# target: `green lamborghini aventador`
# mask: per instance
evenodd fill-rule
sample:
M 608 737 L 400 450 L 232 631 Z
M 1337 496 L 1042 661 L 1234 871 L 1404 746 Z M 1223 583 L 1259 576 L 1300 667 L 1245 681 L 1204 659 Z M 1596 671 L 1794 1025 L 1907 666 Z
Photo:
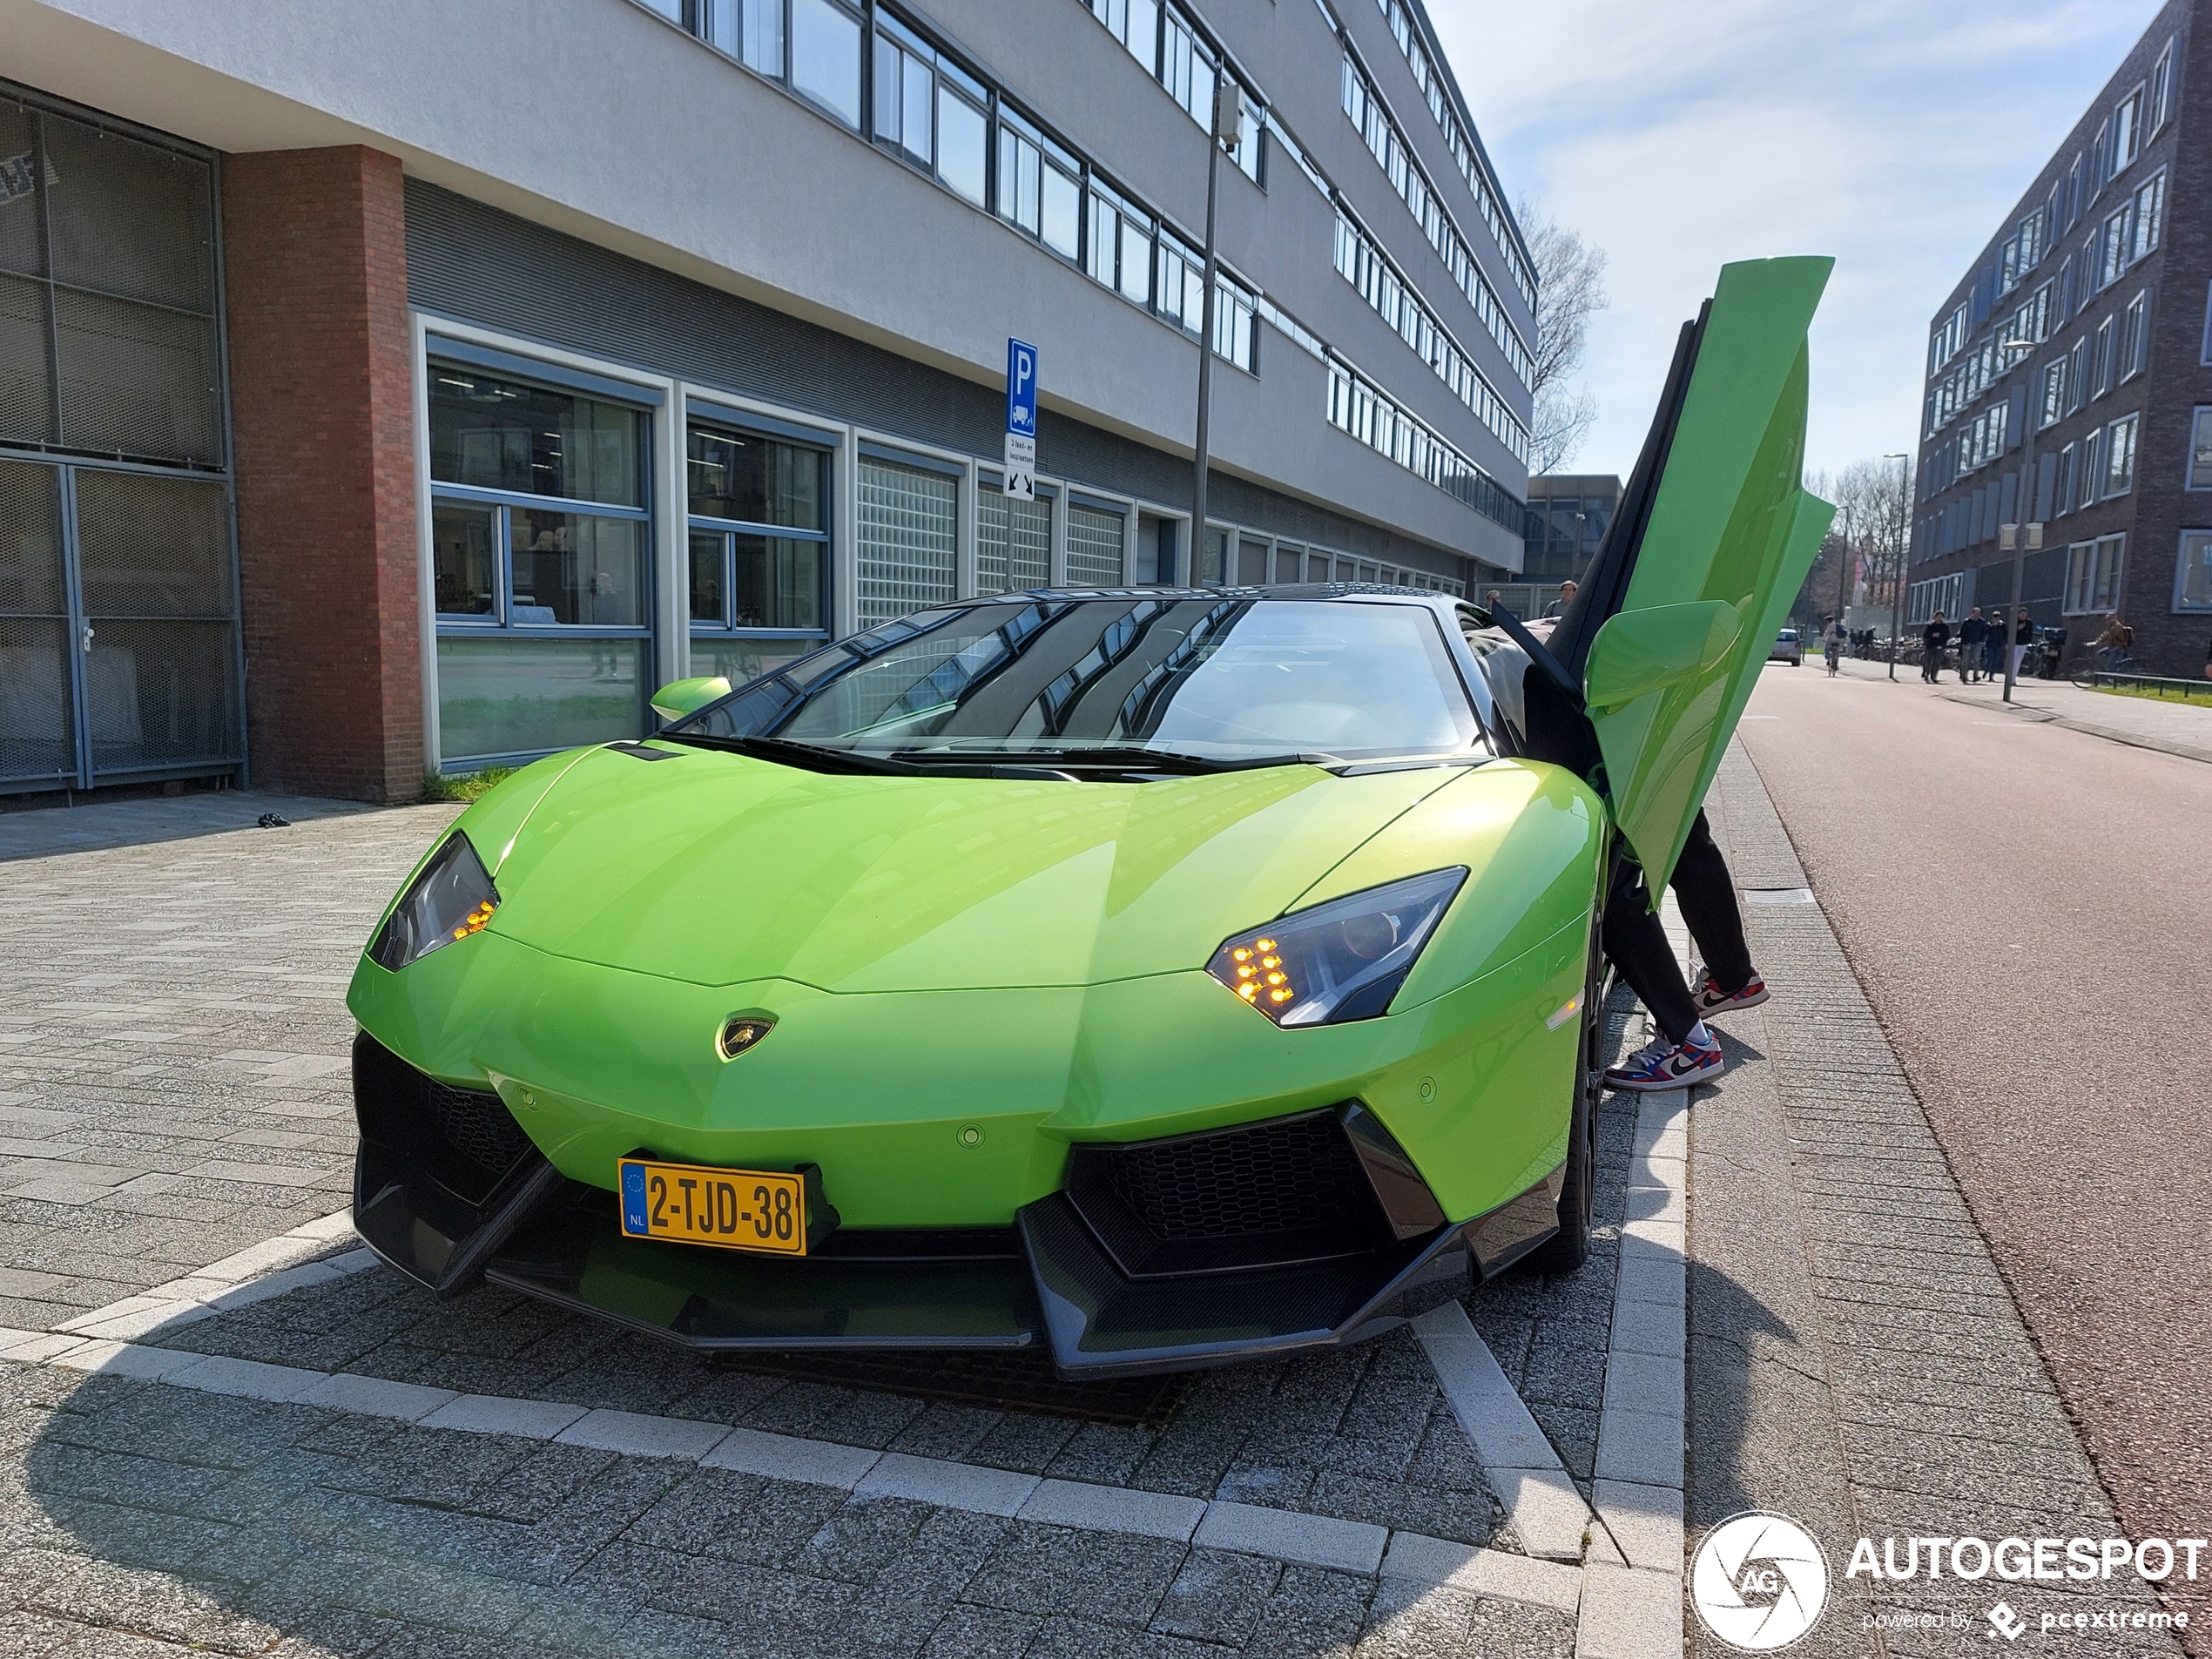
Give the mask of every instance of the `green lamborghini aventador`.
M 386 1260 L 448 1297 L 484 1279 L 696 1347 L 1049 1345 L 1070 1375 L 1179 1368 L 1358 1339 L 1526 1256 L 1571 1269 L 1587 1249 L 1597 1072 L 1597 925 L 1615 860 L 1636 860 L 1659 892 L 1829 516 L 1801 488 L 1809 322 L 1830 262 L 1792 259 L 1732 266 L 1678 347 L 1657 418 L 1610 534 L 1574 606 L 1546 640 L 1507 617 L 1429 593 L 1357 586 L 1026 592 L 924 610 L 741 685 L 681 682 L 654 700 L 669 723 L 654 738 L 553 755 L 491 790 L 428 853 L 374 933 L 354 980 L 358 1228 Z

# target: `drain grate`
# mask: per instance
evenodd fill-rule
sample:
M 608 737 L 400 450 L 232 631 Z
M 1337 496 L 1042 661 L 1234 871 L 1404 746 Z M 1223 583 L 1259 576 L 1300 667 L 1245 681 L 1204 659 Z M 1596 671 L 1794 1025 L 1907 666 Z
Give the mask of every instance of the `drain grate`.
M 1180 1405 L 1192 1378 L 1187 1372 L 1094 1382 L 1069 1382 L 1058 1376 L 1047 1346 L 1022 1350 L 917 1352 L 725 1352 L 713 1357 L 716 1368 L 897 1394 L 931 1401 L 1062 1417 L 1104 1426 L 1163 1427 Z

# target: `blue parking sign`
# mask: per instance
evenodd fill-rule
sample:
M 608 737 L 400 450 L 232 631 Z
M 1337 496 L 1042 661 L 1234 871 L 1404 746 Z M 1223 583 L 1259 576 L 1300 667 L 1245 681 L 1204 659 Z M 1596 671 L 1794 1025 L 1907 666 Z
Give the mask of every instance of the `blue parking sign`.
M 1038 348 L 1024 341 L 1009 338 L 1008 344 L 1007 404 L 1007 432 L 1030 437 L 1035 436 Z

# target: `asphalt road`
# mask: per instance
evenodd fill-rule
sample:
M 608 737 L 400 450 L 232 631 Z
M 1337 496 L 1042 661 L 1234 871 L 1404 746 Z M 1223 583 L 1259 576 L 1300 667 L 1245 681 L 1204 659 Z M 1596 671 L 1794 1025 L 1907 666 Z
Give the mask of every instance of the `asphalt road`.
M 2125 1525 L 2136 1538 L 2212 1534 L 2212 1393 L 2204 1383 L 2212 1343 L 2212 766 L 1947 700 L 1904 667 L 1893 685 L 1861 664 L 1831 682 L 1811 658 L 1804 668 L 1769 667 L 1741 732 L 1814 886 L 1911 1079 Z M 2212 1619 L 2212 1581 L 2178 1595 L 2195 1624 Z

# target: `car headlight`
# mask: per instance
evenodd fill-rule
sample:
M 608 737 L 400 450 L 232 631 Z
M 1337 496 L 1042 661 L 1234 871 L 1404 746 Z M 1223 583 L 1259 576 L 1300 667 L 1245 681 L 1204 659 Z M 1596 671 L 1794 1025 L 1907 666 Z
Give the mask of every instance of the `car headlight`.
M 1438 921 L 1468 874 L 1465 867 L 1453 867 L 1357 893 L 1290 915 L 1224 941 L 1206 967 L 1211 974 L 1279 1026 L 1301 1027 L 1366 1019 L 1384 1014 Z
M 482 930 L 500 902 L 496 889 L 465 833 L 456 829 L 421 869 L 386 921 L 369 949 L 370 958 L 388 970 L 397 971 L 442 946 Z

